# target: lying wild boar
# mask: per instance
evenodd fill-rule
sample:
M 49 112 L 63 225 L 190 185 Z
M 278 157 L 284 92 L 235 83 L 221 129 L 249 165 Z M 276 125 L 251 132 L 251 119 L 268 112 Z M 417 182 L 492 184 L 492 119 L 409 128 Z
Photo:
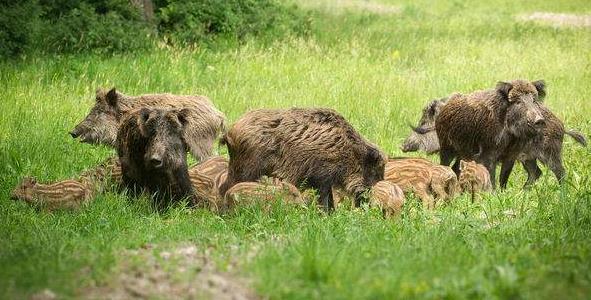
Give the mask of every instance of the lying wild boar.
M 402 189 L 397 185 L 387 180 L 383 180 L 378 182 L 372 187 L 370 195 L 370 206 L 372 206 L 380 208 L 384 214 L 385 217 L 390 217 L 398 215 L 402 210 L 405 201 L 405 197 Z
M 390 158 L 386 164 L 384 179 L 398 185 L 404 191 L 407 193 L 413 192 L 423 203 L 423 207 L 431 209 L 435 207 L 435 199 L 447 201 L 453 197 L 458 192 L 458 187 L 457 178 L 454 172 L 448 167 L 439 166 L 425 159 L 419 158 Z
M 546 120 L 546 127 L 542 129 L 542 134 L 526 145 L 522 153 L 518 156 L 518 160 L 522 163 L 528 175 L 526 186 L 533 184 L 541 175 L 541 171 L 537 165 L 536 160 L 540 160 L 544 164 L 550 167 L 557 179 L 561 179 L 564 175 L 564 170 L 561 157 L 563 137 L 566 134 L 572 137 L 581 145 L 586 146 L 586 139 L 582 134 L 574 130 L 565 130 L 562 121 L 556 116 L 546 107 L 542 104 L 539 105 L 543 116 Z M 429 153 L 434 153 L 439 151 L 439 141 L 434 126 L 435 121 L 441 108 L 445 103 L 443 99 L 430 102 L 424 109 L 418 126 L 414 128 L 410 135 L 405 141 L 402 147 L 403 152 L 414 151 L 423 151 Z M 502 187 L 505 187 L 508 180 L 509 172 L 507 172 L 505 177 L 501 178 L 500 183 Z
M 191 198 L 195 202 L 188 171 L 183 133 L 188 122 L 186 118 L 192 114 L 188 109 L 176 110 L 143 108 L 128 113 L 122 120 L 117 136 L 117 149 L 123 176 L 123 182 L 125 186 L 135 189 L 146 190 L 157 196 L 155 200 L 161 204 L 165 204 L 170 200 L 179 200 L 183 198 Z
M 242 182 L 233 186 L 226 192 L 225 197 L 229 207 L 233 207 L 237 205 L 244 205 L 253 204 L 259 201 L 263 201 L 262 204 L 268 204 L 273 201 L 278 199 L 290 204 L 306 205 L 298 189 L 293 185 L 275 178 L 269 178 L 265 177 L 256 182 Z
M 61 209 L 67 209 L 76 208 L 93 197 L 94 188 L 84 181 L 72 180 L 67 180 L 52 184 L 39 184 L 33 177 L 25 177 L 21 182 L 11 193 L 11 199 L 19 199 L 31 204 L 39 205 L 50 210 Z
M 96 91 L 96 103 L 84 120 L 77 125 L 70 133 L 74 138 L 78 138 L 83 142 L 93 144 L 104 144 L 115 146 L 120 121 L 132 111 L 143 107 L 148 108 L 177 109 L 189 108 L 189 115 L 185 116 L 186 123 L 182 134 L 189 150 L 195 158 L 201 160 L 211 155 L 214 142 L 224 129 L 225 117 L 212 103 L 206 96 L 190 96 L 166 94 L 150 94 L 138 96 L 130 96 L 122 94 L 114 89 L 109 90 L 101 89 Z
M 334 209 L 333 197 L 332 193 L 333 187 L 342 188 L 356 197 L 356 205 L 359 205 L 364 192 L 377 182 L 383 179 L 385 156 L 377 147 L 366 140 L 340 115 L 335 110 L 318 108 L 294 108 L 290 109 L 265 109 L 248 112 L 236 122 L 221 141 L 228 146 L 230 159 L 228 177 L 220 191 L 223 195 L 231 186 L 241 182 L 255 181 L 264 176 L 277 177 L 297 186 L 305 185 L 318 190 L 321 202 L 326 210 Z
M 511 170 L 513 163 L 528 143 L 532 141 L 545 127 L 546 121 L 540 108 L 540 99 L 545 96 L 545 85 L 543 81 L 530 82 L 523 80 L 516 80 L 509 82 L 499 82 L 495 89 L 480 91 L 467 95 L 456 95 L 450 98 L 440 111 L 435 123 L 436 132 L 439 140 L 441 165 L 450 165 L 454 158 L 474 160 L 484 165 L 490 173 L 490 177 L 494 179 L 497 162 L 502 162 L 501 177 L 506 176 Z M 457 174 L 460 170 L 454 169 Z M 493 187 L 496 185 L 493 179 Z
M 488 171 L 484 166 L 473 161 L 460 160 L 460 169 L 459 184 L 464 192 L 470 192 L 471 196 L 472 202 L 474 202 L 476 193 L 490 191 L 492 190 L 492 185 L 490 177 Z

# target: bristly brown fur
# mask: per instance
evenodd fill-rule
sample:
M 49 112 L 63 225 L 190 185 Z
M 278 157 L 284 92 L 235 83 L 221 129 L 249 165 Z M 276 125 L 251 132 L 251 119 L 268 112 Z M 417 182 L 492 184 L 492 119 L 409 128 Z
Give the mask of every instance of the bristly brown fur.
M 539 106 L 541 96 L 545 95 L 544 86 L 541 81 L 535 82 L 520 80 L 516 80 L 509 82 L 499 82 L 495 89 L 475 92 L 468 95 L 454 95 L 441 110 L 436 120 L 436 130 L 440 146 L 441 165 L 449 165 L 454 158 L 475 160 L 485 165 L 489 171 L 494 186 L 495 171 L 497 162 L 502 162 L 502 176 L 510 170 L 518 154 L 522 152 L 526 144 L 533 139 L 540 133 L 545 121 Z M 455 164 L 454 171 L 460 172 Z
M 464 192 L 468 192 L 472 194 L 471 195 L 472 202 L 475 202 L 475 198 L 477 193 L 484 192 L 492 190 L 492 186 L 490 178 L 488 171 L 484 166 L 473 161 L 469 161 L 461 160 L 460 165 L 460 169 L 459 184 Z
M 283 109 L 268 109 L 251 111 L 238 120 L 223 138 L 223 142 L 227 144 L 230 157 L 230 162 L 227 182 L 221 187 L 221 193 L 225 193 L 234 184 L 247 181 L 255 181 L 265 175 L 278 178 L 295 185 L 305 185 L 318 189 L 322 204 L 326 210 L 333 210 L 332 187 L 339 187 L 356 196 L 357 206 L 364 191 L 383 178 L 385 155 L 374 145 L 365 140 L 341 115 L 330 109 L 303 108 Z
M 185 145 L 182 135 L 186 122 L 186 117 L 189 113 L 187 109 L 179 110 L 148 109 L 143 108 L 129 113 L 122 121 L 117 137 L 117 149 L 122 171 L 124 185 L 134 191 L 141 191 L 146 190 L 156 196 L 155 200 L 161 205 L 166 205 L 169 200 L 177 201 L 189 197 L 195 205 L 196 200 L 193 196 L 192 188 L 188 173 Z
M 128 114 L 136 109 L 143 108 L 178 109 L 189 108 L 191 113 L 186 117 L 187 121 L 183 135 L 188 149 L 196 159 L 202 160 L 210 156 L 213 150 L 214 143 L 221 133 L 225 132 L 225 117 L 206 96 L 192 96 L 165 94 L 149 94 L 137 96 L 130 96 L 117 92 L 114 88 L 110 90 L 100 89 L 96 91 L 96 103 L 87 117 L 72 130 L 71 135 L 75 138 L 79 138 L 83 142 L 94 144 L 105 144 L 115 146 L 119 122 Z

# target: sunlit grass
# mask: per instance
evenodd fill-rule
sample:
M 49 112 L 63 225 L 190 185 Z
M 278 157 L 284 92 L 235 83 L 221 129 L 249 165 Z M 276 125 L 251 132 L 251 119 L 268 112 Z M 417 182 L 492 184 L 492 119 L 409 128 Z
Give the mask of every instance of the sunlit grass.
M 411 197 L 400 219 L 384 221 L 377 212 L 339 210 L 329 217 L 311 210 L 277 207 L 270 212 L 250 207 L 222 217 L 209 212 L 174 208 L 164 214 L 153 211 L 145 202 L 109 192 L 78 212 L 47 213 L 7 199 L 10 190 L 24 175 L 34 175 L 42 182 L 70 177 L 113 154 L 113 150 L 77 143 L 66 134 L 92 107 L 95 88 L 115 86 L 126 94 L 165 92 L 208 95 L 232 122 L 249 109 L 264 107 L 325 106 L 338 110 L 363 134 L 392 156 L 402 155 L 398 147 L 409 131 L 407 124 L 415 122 L 425 101 L 454 93 L 490 88 L 498 81 L 520 78 L 548 81 L 547 104 L 567 125 L 590 136 L 591 92 L 591 32 L 587 29 L 558 29 L 514 21 L 515 15 L 532 11 L 591 12 L 589 3 L 565 1 L 549 3 L 500 1 L 455 3 L 422 1 L 403 3 L 383 1 L 402 10 L 389 16 L 349 10 L 335 15 L 326 12 L 314 15 L 313 35 L 308 38 L 289 38 L 263 47 L 254 40 L 234 49 L 218 52 L 208 49 L 157 49 L 147 53 L 111 57 L 71 56 L 32 58 L 0 65 L 0 112 L 0 295 L 17 298 L 47 287 L 61 295 L 80 296 L 82 287 L 93 282 L 105 282 L 123 249 L 137 248 L 146 243 L 161 244 L 188 242 L 213 249 L 222 270 L 231 261 L 240 261 L 240 275 L 251 278 L 257 293 L 274 298 L 583 298 L 591 292 L 591 226 L 590 151 L 566 137 L 563 155 L 569 178 L 561 188 L 548 170 L 532 190 L 521 191 L 525 178 L 521 167 L 516 167 L 508 190 L 485 196 L 481 203 L 472 204 L 466 196 L 433 212 L 425 212 Z M 253 259 L 250 255 L 253 248 L 259 249 Z

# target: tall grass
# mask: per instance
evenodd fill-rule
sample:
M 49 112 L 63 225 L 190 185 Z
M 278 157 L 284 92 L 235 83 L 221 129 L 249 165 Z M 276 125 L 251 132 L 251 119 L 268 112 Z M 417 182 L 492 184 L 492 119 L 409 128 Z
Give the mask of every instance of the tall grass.
M 111 191 L 79 211 L 48 213 L 8 200 L 9 190 L 25 175 L 35 175 L 41 182 L 71 177 L 114 153 L 108 148 L 79 144 L 66 134 L 92 107 L 95 88 L 115 86 L 126 94 L 164 92 L 208 95 L 232 122 L 249 109 L 264 107 L 325 106 L 339 110 L 360 132 L 393 156 L 401 155 L 399 147 L 427 100 L 455 93 L 491 88 L 497 81 L 521 78 L 548 81 L 547 104 L 567 125 L 590 136 L 591 35 L 589 29 L 558 29 L 515 21 L 514 15 L 536 11 L 590 13 L 591 7 L 586 1 L 521 2 L 495 0 L 484 2 L 447 2 L 413 1 L 389 4 L 401 7 L 398 14 L 372 14 L 367 12 L 322 10 L 313 14 L 313 32 L 310 38 L 289 38 L 263 47 L 255 39 L 238 48 L 217 52 L 197 48 L 190 50 L 164 48 L 148 53 L 106 57 L 89 55 L 36 57 L 0 64 L 0 86 L 2 90 L 0 128 L 0 296 L 9 297 L 24 296 L 47 287 L 64 296 L 83 296 L 84 286 L 108 281 L 123 249 L 135 249 L 147 243 L 157 244 L 194 243 L 204 249 L 211 246 L 221 269 L 238 260 L 242 276 L 251 278 L 257 293 L 274 298 L 585 298 L 591 291 L 591 226 L 590 151 L 566 137 L 563 156 L 569 177 L 566 184 L 560 187 L 548 170 L 532 190 L 521 191 L 525 178 L 522 168 L 516 167 L 507 190 L 485 196 L 481 202 L 472 204 L 467 197 L 459 197 L 452 204 L 432 212 L 424 211 L 412 197 L 399 219 L 383 220 L 377 212 L 339 210 L 328 217 L 311 210 L 276 207 L 271 212 L 249 207 L 223 217 L 206 211 L 174 208 L 164 213 L 153 212 L 143 199 L 131 199 Z

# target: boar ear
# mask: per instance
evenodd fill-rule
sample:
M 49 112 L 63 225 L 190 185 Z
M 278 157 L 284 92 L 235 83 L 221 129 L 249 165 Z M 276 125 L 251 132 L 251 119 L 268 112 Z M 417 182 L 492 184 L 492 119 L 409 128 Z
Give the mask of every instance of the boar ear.
M 106 96 L 106 100 L 107 102 L 110 106 L 117 107 L 117 99 L 118 97 L 117 92 L 115 88 L 113 88 L 107 92 Z
M 151 111 L 147 108 L 142 108 L 139 112 L 138 125 L 140 133 L 143 136 L 147 136 L 148 134 L 148 132 L 146 128 L 146 123 L 148 120 L 150 116 Z
M 496 86 L 496 90 L 499 95 L 501 95 L 502 98 L 508 101 L 510 101 L 509 96 L 509 92 L 513 87 L 511 83 L 505 82 L 498 82 Z
M 532 82 L 532 83 L 535 87 L 538 93 L 538 96 L 539 100 L 543 100 L 545 98 L 546 94 L 546 84 L 544 80 L 539 80 Z
M 182 126 L 185 127 L 188 121 L 191 111 L 190 109 L 185 108 L 177 112 L 177 114 L 176 114 L 179 121 Z
M 365 162 L 368 164 L 374 164 L 380 161 L 382 158 L 381 154 L 379 150 L 373 147 L 369 147 L 366 153 Z

